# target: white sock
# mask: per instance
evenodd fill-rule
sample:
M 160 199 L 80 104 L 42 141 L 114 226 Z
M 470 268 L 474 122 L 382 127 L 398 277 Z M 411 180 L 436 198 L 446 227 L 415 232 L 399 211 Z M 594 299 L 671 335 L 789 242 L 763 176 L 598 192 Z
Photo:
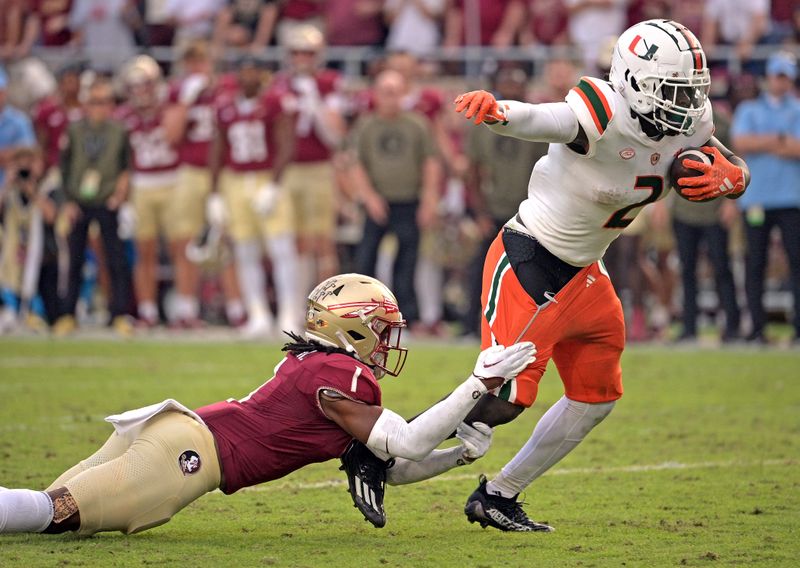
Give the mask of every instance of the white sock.
M 157 321 L 159 316 L 157 307 L 155 303 L 151 301 L 143 301 L 138 303 L 138 314 L 141 319 L 148 321 Z
M 417 261 L 414 284 L 417 295 L 419 307 L 419 319 L 423 324 L 432 325 L 440 321 L 443 316 L 443 303 L 442 292 L 444 288 L 444 270 L 432 260 L 421 255 Z
M 302 300 L 303 296 L 297 282 L 298 270 L 298 257 L 294 235 L 282 235 L 270 238 L 267 242 L 267 246 L 272 262 L 276 296 L 278 307 L 278 320 L 281 330 L 300 332 L 300 320 L 304 307 Z
M 236 266 L 240 289 L 250 318 L 264 318 L 268 320 L 272 317 L 267 305 L 265 277 L 263 267 L 261 263 L 261 250 L 257 241 L 246 241 L 235 244 Z
M 44 492 L 25 489 L 0 490 L 0 533 L 43 532 L 52 522 L 54 513 L 53 504 L 49 496 Z
M 314 270 L 315 265 L 313 256 L 309 254 L 298 254 L 297 271 L 297 288 L 305 295 L 309 294 L 312 289 L 319 283 L 315 281 L 317 277 Z
M 487 492 L 510 498 L 521 492 L 533 481 L 563 458 L 583 440 L 586 435 L 610 413 L 616 402 L 590 404 L 571 400 L 563 396 L 545 413 L 537 424 L 531 437 L 495 479 L 487 484 Z
M 241 300 L 236 299 L 226 301 L 225 307 L 226 313 L 226 317 L 229 323 L 241 321 L 244 317 L 245 313 L 245 309 L 243 304 Z
M 178 295 L 177 297 L 179 308 L 178 314 L 181 319 L 190 320 L 197 319 L 199 316 L 199 302 L 196 297 L 189 295 Z

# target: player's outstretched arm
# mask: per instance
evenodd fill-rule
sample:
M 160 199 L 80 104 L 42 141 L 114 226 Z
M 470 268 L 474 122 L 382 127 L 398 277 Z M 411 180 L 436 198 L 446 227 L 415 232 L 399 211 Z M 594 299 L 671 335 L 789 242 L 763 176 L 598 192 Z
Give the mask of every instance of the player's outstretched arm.
M 493 346 L 481 352 L 472 375 L 444 399 L 420 415 L 410 424 L 397 414 L 386 408 L 366 405 L 342 398 L 329 398 L 323 393 L 319 399 L 326 415 L 382 459 L 397 457 L 420 461 L 428 455 L 455 430 L 483 394 L 502 385 L 513 378 L 535 360 L 536 349 L 531 342 L 522 342 L 509 347 Z
M 413 483 L 434 477 L 455 467 L 466 465 L 471 463 L 483 456 L 490 449 L 492 438 L 492 428 L 485 424 L 476 422 L 471 425 L 466 423 L 459 425 L 456 432 L 456 436 L 461 443 L 457 446 L 444 450 L 434 450 L 420 462 L 397 457 L 387 470 L 387 482 L 391 485 L 397 485 Z
M 553 103 L 533 104 L 508 100 L 497 101 L 493 95 L 486 91 L 473 91 L 460 95 L 455 100 L 455 110 L 478 124 L 483 123 L 496 133 L 503 135 L 531 141 L 557 143 L 571 143 L 578 137 L 579 129 L 578 119 L 567 103 L 563 102 Z

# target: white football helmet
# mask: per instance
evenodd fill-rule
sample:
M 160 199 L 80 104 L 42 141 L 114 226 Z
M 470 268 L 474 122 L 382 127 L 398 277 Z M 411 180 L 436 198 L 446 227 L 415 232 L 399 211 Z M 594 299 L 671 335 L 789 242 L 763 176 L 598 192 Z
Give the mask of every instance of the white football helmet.
M 394 295 L 384 284 L 372 277 L 353 273 L 334 276 L 321 283 L 309 294 L 306 317 L 306 337 L 327 345 L 341 348 L 354 354 L 363 362 L 373 367 L 378 378 L 385 373 L 394 376 L 399 374 L 406 360 L 407 350 L 401 346 L 400 339 L 401 332 L 406 325 Z
M 625 98 L 632 110 L 651 123 L 663 134 L 691 134 L 704 113 L 710 85 L 710 76 L 705 55 L 699 41 L 689 29 L 677 22 L 658 19 L 638 23 L 622 33 L 614 48 L 610 73 L 610 80 L 615 89 Z

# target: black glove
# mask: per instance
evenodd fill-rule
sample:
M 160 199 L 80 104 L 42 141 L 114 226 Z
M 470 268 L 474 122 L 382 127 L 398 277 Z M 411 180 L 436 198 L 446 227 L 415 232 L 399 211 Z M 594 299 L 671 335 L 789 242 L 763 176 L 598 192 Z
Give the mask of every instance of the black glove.
M 348 488 L 355 507 L 359 509 L 366 519 L 377 528 L 383 528 L 387 522 L 383 504 L 386 480 L 386 470 L 393 464 L 393 460 L 384 461 L 375 456 L 365 445 L 357 440 L 353 440 L 341 456 L 342 465 L 340 469 L 346 472 L 348 480 Z

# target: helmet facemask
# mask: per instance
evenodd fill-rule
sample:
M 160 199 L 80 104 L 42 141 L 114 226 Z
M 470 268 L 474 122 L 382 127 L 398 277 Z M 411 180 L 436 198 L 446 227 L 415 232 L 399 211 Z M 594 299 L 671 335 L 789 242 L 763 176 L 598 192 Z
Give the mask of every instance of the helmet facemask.
M 652 120 L 661 131 L 665 133 L 673 132 L 681 134 L 691 134 L 694 130 L 699 119 L 703 116 L 710 86 L 710 77 L 707 68 L 696 72 L 690 79 L 678 78 L 665 78 L 651 77 L 656 87 L 653 91 L 643 90 L 645 96 L 653 105 Z
M 405 320 L 397 321 L 390 321 L 376 316 L 367 326 L 375 334 L 378 341 L 374 352 L 370 355 L 368 363 L 381 371 L 380 375 L 387 374 L 394 377 L 399 375 L 405 363 L 407 356 L 407 349 L 401 346 L 401 339 L 402 331 L 406 326 Z

